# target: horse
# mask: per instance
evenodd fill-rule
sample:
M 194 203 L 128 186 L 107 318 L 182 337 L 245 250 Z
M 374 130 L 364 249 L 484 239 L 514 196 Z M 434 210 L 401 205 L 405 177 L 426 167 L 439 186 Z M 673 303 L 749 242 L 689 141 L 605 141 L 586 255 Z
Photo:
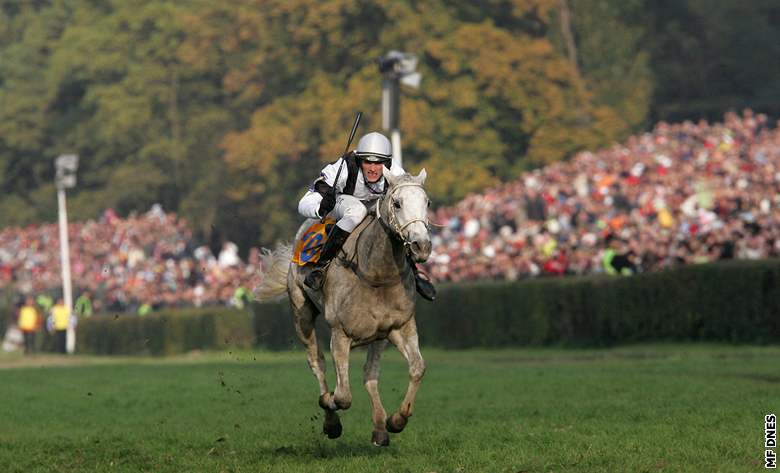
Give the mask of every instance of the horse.
M 396 175 L 382 169 L 388 186 L 366 217 L 345 242 L 339 255 L 330 263 L 321 291 L 313 291 L 302 283 L 310 268 L 291 263 L 292 246 L 281 244 L 272 252 L 266 251 L 263 258 L 264 280 L 254 293 L 262 301 L 278 298 L 287 292 L 292 309 L 295 329 L 305 349 L 309 365 L 319 384 L 319 405 L 324 411 L 323 432 L 331 439 L 338 438 L 343 431 L 337 411 L 348 409 L 352 402 L 348 373 L 350 349 L 367 345 L 367 356 L 363 371 L 363 381 L 371 402 L 373 427 L 372 443 L 377 446 L 389 446 L 389 433 L 401 433 L 413 413 L 415 398 L 426 368 L 420 351 L 415 316 L 415 281 L 410 257 L 415 262 L 425 262 L 431 254 L 431 240 L 427 214 L 430 203 L 423 186 L 427 175 L 424 169 L 416 176 L 408 174 Z M 399 408 L 389 418 L 382 404 L 378 389 L 380 356 L 389 343 L 395 345 L 407 362 L 409 377 L 407 390 Z M 330 348 L 336 373 L 336 387 L 333 393 L 329 390 L 325 375 L 325 360 L 315 332 L 315 320 L 321 313 L 331 328 Z M 315 220 L 308 219 L 296 233 L 296 242 Z

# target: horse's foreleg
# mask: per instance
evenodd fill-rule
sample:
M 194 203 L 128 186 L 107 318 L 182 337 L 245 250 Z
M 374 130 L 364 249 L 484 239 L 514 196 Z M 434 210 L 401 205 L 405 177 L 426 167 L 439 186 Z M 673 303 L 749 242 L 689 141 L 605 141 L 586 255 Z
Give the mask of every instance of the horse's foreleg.
M 416 324 L 415 320 L 413 317 L 408 323 L 399 329 L 390 332 L 388 336 L 390 340 L 398 349 L 407 361 L 409 368 L 409 383 L 408 388 L 399 410 L 387 419 L 387 430 L 394 433 L 402 432 L 409 418 L 413 414 L 414 401 L 422 378 L 425 372 L 425 363 L 420 352 Z
M 378 382 L 380 370 L 380 360 L 381 354 L 387 346 L 387 340 L 381 340 L 371 343 L 368 347 L 366 362 L 364 366 L 363 375 L 364 386 L 368 393 L 371 401 L 374 430 L 372 434 L 372 441 L 375 446 L 389 446 L 389 436 L 386 429 L 386 412 L 381 402 L 378 387 Z
M 351 347 L 351 341 L 347 335 L 340 329 L 333 329 L 331 337 L 331 351 L 333 358 L 337 379 L 337 383 L 333 398 L 333 403 L 337 409 L 347 409 L 351 406 L 352 398 L 349 383 L 348 370 L 349 372 L 349 355 Z

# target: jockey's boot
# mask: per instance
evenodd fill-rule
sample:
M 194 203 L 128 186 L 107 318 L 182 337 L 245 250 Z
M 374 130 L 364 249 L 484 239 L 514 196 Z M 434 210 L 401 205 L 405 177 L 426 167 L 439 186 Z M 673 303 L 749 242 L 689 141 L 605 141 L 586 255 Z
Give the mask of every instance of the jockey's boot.
M 336 256 L 346 240 L 349 237 L 350 233 L 335 225 L 332 232 L 323 246 L 319 258 L 311 272 L 305 277 L 304 284 L 314 290 L 321 290 L 324 280 L 325 270 L 330 261 Z
M 434 301 L 437 293 L 435 287 L 428 277 L 419 271 L 415 262 L 409 257 L 409 262 L 411 265 L 415 278 L 416 291 L 425 299 L 429 301 Z

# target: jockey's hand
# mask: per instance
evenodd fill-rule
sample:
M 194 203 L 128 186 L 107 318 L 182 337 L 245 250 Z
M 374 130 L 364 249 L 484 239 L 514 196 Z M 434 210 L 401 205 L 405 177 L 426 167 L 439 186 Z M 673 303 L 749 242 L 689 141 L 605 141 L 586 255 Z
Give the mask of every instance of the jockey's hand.
M 324 194 L 318 210 L 318 213 L 321 218 L 324 218 L 327 214 L 331 212 L 335 206 L 336 200 L 335 193 L 329 192 Z

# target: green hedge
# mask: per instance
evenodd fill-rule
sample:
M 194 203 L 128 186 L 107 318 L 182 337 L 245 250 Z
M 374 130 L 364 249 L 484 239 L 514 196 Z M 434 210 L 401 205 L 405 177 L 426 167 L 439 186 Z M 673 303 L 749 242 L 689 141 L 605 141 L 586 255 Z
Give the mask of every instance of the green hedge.
M 289 301 L 286 297 L 278 301 L 253 305 L 253 311 L 255 315 L 255 334 L 258 346 L 274 350 L 282 350 L 300 347 L 301 345 L 294 327 Z M 317 334 L 323 348 L 329 347 L 330 329 L 323 317 L 318 317 L 316 323 Z
M 596 276 L 573 278 L 545 278 L 515 282 L 491 282 L 441 286 L 436 303 L 418 302 L 417 321 L 422 345 L 449 348 L 529 346 L 600 346 L 643 341 L 722 341 L 740 343 L 766 343 L 780 341 L 780 260 L 761 261 L 735 261 L 684 267 L 677 270 L 626 277 Z M 273 348 L 288 346 L 295 340 L 288 303 L 260 304 L 256 310 L 268 319 L 256 334 L 274 340 Z M 321 329 L 320 338 L 327 340 L 327 332 Z
M 780 260 L 767 260 L 758 262 L 740 261 L 685 267 L 678 270 L 627 277 L 546 278 L 517 282 L 493 282 L 443 286 L 435 303 L 419 301 L 417 317 L 421 341 L 424 346 L 451 348 L 527 346 L 605 346 L 621 343 L 667 340 L 718 341 L 741 343 L 767 343 L 780 341 Z M 78 352 L 99 354 L 172 354 L 191 350 L 257 346 L 275 350 L 299 347 L 287 299 L 278 302 L 252 305 L 252 312 L 223 308 L 194 309 L 160 312 L 145 316 L 96 316 L 82 321 L 78 329 Z M 328 346 L 329 331 L 321 316 L 318 321 L 318 332 L 324 347 Z
M 740 261 L 683 267 L 677 270 L 626 277 L 549 278 L 513 283 L 486 283 L 444 287 L 436 304 L 419 304 L 417 318 L 422 343 L 432 346 L 449 347 L 551 345 L 574 346 L 599 346 L 644 341 L 671 340 L 700 340 L 753 343 L 765 343 L 780 340 L 780 263 L 776 259 L 758 262 Z
M 198 349 L 217 349 L 250 347 L 254 345 L 255 339 L 251 316 L 245 311 L 221 307 L 210 308 L 175 310 L 156 312 L 143 317 L 135 315 L 94 316 L 80 321 L 77 331 L 77 352 L 95 354 L 139 354 L 166 355 L 185 352 Z
M 287 299 L 274 303 L 253 305 L 250 311 L 220 307 L 159 311 L 143 317 L 129 314 L 106 316 L 94 316 L 80 321 L 77 331 L 77 352 L 93 354 L 139 354 L 166 355 L 202 349 L 218 349 L 241 348 L 256 346 L 274 350 L 290 349 L 299 346 L 292 322 Z M 317 325 L 320 338 L 327 344 L 329 331 L 324 321 L 320 320 Z M 53 350 L 53 340 L 44 332 L 43 350 Z

